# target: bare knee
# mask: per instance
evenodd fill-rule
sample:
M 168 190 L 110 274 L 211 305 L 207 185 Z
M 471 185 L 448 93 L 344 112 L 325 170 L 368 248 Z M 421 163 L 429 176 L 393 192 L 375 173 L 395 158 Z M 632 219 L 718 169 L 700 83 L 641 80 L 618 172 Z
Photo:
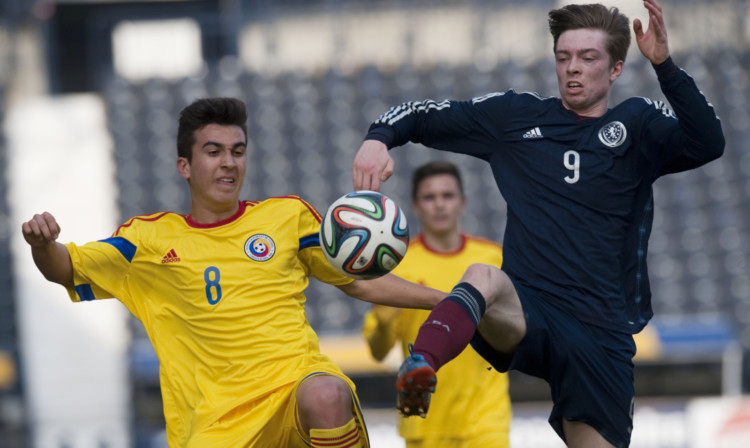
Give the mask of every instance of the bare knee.
M 513 285 L 509 277 L 503 271 L 496 267 L 489 265 L 476 263 L 469 266 L 462 277 L 461 282 L 468 282 L 478 290 L 482 295 L 488 308 L 496 302 L 501 301 L 507 296 L 515 293 Z
M 296 395 L 298 413 L 303 430 L 308 434 L 310 428 L 327 429 L 340 427 L 347 423 L 353 416 L 353 408 L 351 392 L 346 382 L 340 378 L 330 375 L 317 375 L 307 379 L 299 385 Z
M 482 294 L 486 305 L 486 310 L 478 326 L 479 331 L 487 343 L 499 352 L 508 354 L 512 353 L 526 334 L 527 329 L 524 311 L 512 281 L 502 270 L 492 266 L 480 264 L 473 264 L 466 271 L 461 281 L 470 283 Z

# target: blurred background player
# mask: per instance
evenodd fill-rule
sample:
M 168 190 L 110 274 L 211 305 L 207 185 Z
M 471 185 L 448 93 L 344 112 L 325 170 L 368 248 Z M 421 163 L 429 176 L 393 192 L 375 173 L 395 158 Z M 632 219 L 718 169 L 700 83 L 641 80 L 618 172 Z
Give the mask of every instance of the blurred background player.
M 244 103 L 234 98 L 198 99 L 180 112 L 177 140 L 177 169 L 189 185 L 192 205 L 189 216 L 168 212 L 132 217 L 109 238 L 81 245 L 57 243 L 60 227 L 52 215 L 45 212 L 22 224 L 23 237 L 30 246 L 35 264 L 49 281 L 62 284 L 74 302 L 117 297 L 143 324 L 160 360 L 160 377 L 168 444 L 172 447 L 368 447 L 369 443 L 354 385 L 329 358 L 319 352 L 317 336 L 306 320 L 304 291 L 311 275 L 357 298 L 395 305 L 390 298 L 429 308 L 445 294 L 406 282 L 392 275 L 366 281 L 354 280 L 339 273 L 325 259 L 317 240 L 321 217 L 314 208 L 297 196 L 275 197 L 260 201 L 239 201 L 239 195 L 246 171 L 247 115 Z
M 439 448 L 508 447 L 511 410 L 507 374 L 494 372 L 488 363 L 470 347 L 436 373 L 440 391 L 432 396 L 430 410 L 425 419 L 400 417 L 399 433 L 405 439 L 407 448 Z M 434 161 L 418 167 L 412 176 L 412 210 L 421 223 L 421 233 L 411 242 L 406 256 L 393 272 L 404 279 L 445 291 L 450 291 L 467 267 L 473 263 L 483 263 L 498 267 L 502 264 L 502 250 L 495 242 L 461 233 L 460 220 L 467 206 L 460 172 L 454 164 L 446 161 Z M 372 310 L 366 314 L 362 332 L 375 359 L 382 362 L 396 342 L 400 343 L 404 357 L 409 355 L 408 345 L 416 339 L 419 328 L 428 316 L 429 311 L 400 309 L 373 304 Z

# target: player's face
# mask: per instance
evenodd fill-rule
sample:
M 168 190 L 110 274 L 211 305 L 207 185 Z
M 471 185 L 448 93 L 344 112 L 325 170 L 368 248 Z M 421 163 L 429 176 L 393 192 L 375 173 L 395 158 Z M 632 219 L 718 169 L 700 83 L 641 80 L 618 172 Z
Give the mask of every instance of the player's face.
M 192 148 L 192 159 L 190 163 L 184 158 L 178 159 L 178 168 L 182 176 L 189 181 L 193 207 L 193 214 L 202 210 L 212 213 L 221 215 L 228 210 L 236 210 L 240 192 L 246 169 L 246 151 L 245 134 L 239 126 L 227 126 L 215 124 L 209 124 L 195 132 L 195 142 Z
M 613 65 L 606 49 L 607 34 L 603 30 L 586 29 L 567 30 L 559 36 L 555 53 L 558 85 L 562 101 L 565 107 L 581 116 L 596 117 L 603 115 L 607 109 L 612 84 L 622 72 L 623 61 L 618 61 Z
M 465 209 L 465 201 L 455 177 L 449 174 L 439 174 L 428 177 L 421 181 L 418 187 L 416 197 L 412 204 L 415 215 L 419 218 L 424 232 L 441 235 L 459 231 L 459 220 Z

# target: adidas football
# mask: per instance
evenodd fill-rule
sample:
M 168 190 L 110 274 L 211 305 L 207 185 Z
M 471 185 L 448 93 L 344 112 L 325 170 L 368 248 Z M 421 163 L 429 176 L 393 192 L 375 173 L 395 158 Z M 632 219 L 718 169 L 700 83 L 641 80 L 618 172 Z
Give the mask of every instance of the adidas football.
M 363 190 L 348 193 L 337 200 L 329 207 L 322 220 L 320 231 L 320 240 L 321 246 L 329 263 L 343 273 L 356 279 L 370 279 L 379 277 L 389 272 L 397 266 L 405 254 L 409 243 L 409 231 L 406 217 L 394 200 L 378 192 Z

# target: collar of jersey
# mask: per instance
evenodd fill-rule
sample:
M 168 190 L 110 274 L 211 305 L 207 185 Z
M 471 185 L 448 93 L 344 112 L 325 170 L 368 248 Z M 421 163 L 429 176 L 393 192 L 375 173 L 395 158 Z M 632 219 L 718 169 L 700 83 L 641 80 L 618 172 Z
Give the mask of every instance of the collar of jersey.
M 196 222 L 192 219 L 190 215 L 186 215 L 185 218 L 189 226 L 196 228 L 213 228 L 222 226 L 232 222 L 238 219 L 244 212 L 246 208 L 246 205 L 244 201 L 239 201 L 239 206 L 237 212 L 231 216 L 222 220 L 212 223 L 205 224 Z
M 440 256 L 447 256 L 454 255 L 461 252 L 465 248 L 467 238 L 465 234 L 461 233 L 461 241 L 459 246 L 457 249 L 450 251 L 440 251 L 431 247 L 426 241 L 423 234 L 419 234 L 418 238 L 422 245 L 430 252 Z

